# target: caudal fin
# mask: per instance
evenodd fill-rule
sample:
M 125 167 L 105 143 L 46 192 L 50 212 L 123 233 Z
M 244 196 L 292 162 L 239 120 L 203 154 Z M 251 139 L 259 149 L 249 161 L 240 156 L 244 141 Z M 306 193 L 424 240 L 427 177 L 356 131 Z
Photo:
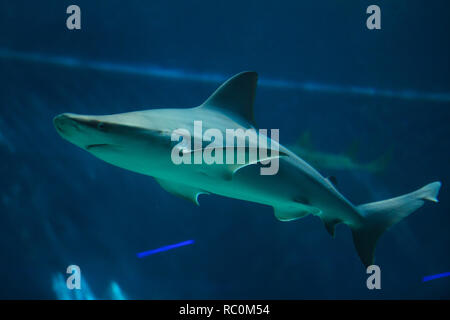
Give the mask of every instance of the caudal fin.
M 366 267 L 373 264 L 374 260 L 374 255 L 376 244 L 380 236 L 391 226 L 400 221 L 422 206 L 425 200 L 434 202 L 438 202 L 437 197 L 441 186 L 441 182 L 433 182 L 413 192 L 397 197 L 381 201 L 364 204 L 357 207 L 358 211 L 364 216 L 365 220 L 362 226 L 358 227 L 352 229 L 354 244 L 360 258 Z

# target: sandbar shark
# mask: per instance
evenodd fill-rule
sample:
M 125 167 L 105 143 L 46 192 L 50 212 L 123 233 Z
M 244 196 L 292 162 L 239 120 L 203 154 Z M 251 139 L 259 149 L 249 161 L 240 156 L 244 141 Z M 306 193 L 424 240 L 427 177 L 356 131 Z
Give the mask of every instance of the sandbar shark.
M 436 181 L 410 193 L 386 200 L 359 205 L 354 205 L 338 191 L 334 184 L 292 151 L 273 140 L 267 145 L 278 147 L 279 170 L 273 175 L 262 175 L 260 171 L 261 164 L 257 161 L 244 163 L 238 166 L 225 164 L 177 165 L 171 161 L 171 155 L 174 145 L 170 135 L 179 128 L 185 128 L 192 131 L 194 121 L 202 121 L 204 127 L 218 129 L 224 132 L 229 128 L 241 128 L 246 129 L 255 127 L 253 116 L 254 101 L 258 75 L 254 72 L 241 72 L 223 83 L 202 105 L 192 108 L 172 108 L 154 109 L 109 115 L 79 115 L 71 113 L 60 114 L 54 118 L 54 124 L 58 133 L 65 139 L 110 164 L 155 178 L 163 188 L 172 193 L 190 200 L 198 204 L 198 195 L 210 193 L 265 204 L 273 207 L 276 218 L 282 221 L 292 221 L 311 214 L 322 219 L 328 232 L 333 236 L 336 224 L 343 223 L 351 228 L 356 251 L 365 266 L 373 265 L 375 248 L 377 241 L 384 231 L 422 206 L 425 200 L 436 202 L 442 182 Z

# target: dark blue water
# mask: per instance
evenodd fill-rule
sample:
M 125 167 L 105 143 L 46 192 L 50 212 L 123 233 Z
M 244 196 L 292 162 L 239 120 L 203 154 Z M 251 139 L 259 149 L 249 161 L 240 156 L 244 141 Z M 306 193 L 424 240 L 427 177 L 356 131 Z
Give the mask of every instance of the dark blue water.
M 0 1 L 0 267 L 0 298 L 118 298 L 118 291 L 129 299 L 235 298 L 450 298 L 450 277 L 421 283 L 424 276 L 450 271 L 450 194 L 448 190 L 450 135 L 450 80 L 449 9 L 448 1 L 376 1 L 382 12 L 382 30 L 369 31 L 365 26 L 367 1 L 135 1 Z M 284 224 L 276 220 L 270 207 L 213 195 L 200 197 L 201 207 L 167 193 L 152 179 L 106 164 L 61 139 L 53 127 L 52 118 L 59 113 L 106 114 L 158 107 L 189 107 L 199 105 L 218 86 L 217 78 L 227 77 L 244 70 L 256 70 L 262 79 L 277 79 L 288 82 L 330 85 L 336 90 L 312 90 L 267 86 L 258 87 L 254 117 L 261 128 L 280 128 L 280 142 L 288 145 L 308 130 L 315 150 L 338 153 L 359 141 L 358 159 L 364 163 L 392 150 L 391 161 L 383 174 L 344 170 L 321 170 L 321 174 L 337 176 L 340 191 L 356 204 L 402 195 L 436 179 L 443 182 L 438 205 L 429 203 L 384 234 L 377 247 L 376 260 L 382 271 L 382 290 L 369 291 L 366 287 L 366 272 L 354 249 L 350 229 L 339 224 L 335 239 L 330 238 L 319 218 L 311 217 Z M 84 290 L 76 296 L 65 288 L 66 267 L 72 263 L 81 267 Z M 152 66 L 163 72 L 156 76 L 96 68 L 100 62 L 124 66 Z M 78 4 L 82 12 L 82 30 L 70 32 L 65 25 L 67 5 Z M 195 240 L 194 244 L 138 259 L 136 253 L 188 240 Z M 168 69 L 200 75 L 217 75 L 212 81 L 199 81 L 181 75 L 169 76 Z M 341 89 L 351 87 L 375 89 L 373 95 Z M 376 94 L 380 89 L 398 93 L 391 97 Z M 432 99 L 429 94 L 444 94 L 444 99 Z M 54 58 L 71 57 L 84 64 Z

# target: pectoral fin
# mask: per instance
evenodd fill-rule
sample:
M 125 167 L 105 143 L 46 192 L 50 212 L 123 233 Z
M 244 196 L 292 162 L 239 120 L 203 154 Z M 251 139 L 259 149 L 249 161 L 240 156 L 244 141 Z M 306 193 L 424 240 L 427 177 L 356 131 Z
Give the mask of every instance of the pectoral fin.
M 211 151 L 212 149 L 221 150 L 222 156 L 221 163 L 205 164 L 201 164 L 206 167 L 211 166 L 214 167 L 210 169 L 207 174 L 210 176 L 214 176 L 226 180 L 231 180 L 234 174 L 239 170 L 244 167 L 282 157 L 287 155 L 285 152 L 268 148 L 262 149 L 263 148 L 245 147 L 227 147 L 214 146 L 201 149 L 190 150 L 184 149 L 179 150 L 184 154 L 193 155 L 199 151 L 202 155 L 206 151 Z M 227 164 L 227 154 L 231 148 L 233 151 L 233 155 L 232 164 Z M 244 163 L 238 163 L 238 159 L 237 156 L 238 152 L 244 152 L 243 158 L 245 159 Z M 257 157 L 250 157 L 251 152 Z
M 155 179 L 160 185 L 160 186 L 168 192 L 191 201 L 197 205 L 199 205 L 198 198 L 199 194 L 209 194 L 209 193 L 203 190 L 194 188 L 186 185 L 174 182 L 161 179 Z
M 257 154 L 257 159 L 250 161 L 246 162 L 246 163 L 241 165 L 239 164 L 237 165 L 238 167 L 234 169 L 233 173 L 234 173 L 243 167 L 261 162 L 270 161 L 270 160 L 286 156 L 288 155 L 284 152 L 279 150 L 274 150 L 269 148 L 265 148 L 262 152 L 263 156 L 261 158 L 260 153 L 262 148 L 260 147 L 258 148 L 254 148 L 257 150 L 253 151 Z M 252 151 L 254 149 L 250 148 L 246 148 L 246 153 L 248 153 Z

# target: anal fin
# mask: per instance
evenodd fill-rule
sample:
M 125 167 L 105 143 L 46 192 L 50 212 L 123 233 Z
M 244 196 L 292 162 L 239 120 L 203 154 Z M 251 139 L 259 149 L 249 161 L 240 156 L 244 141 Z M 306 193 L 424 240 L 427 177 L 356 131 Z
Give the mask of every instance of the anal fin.
M 335 232 L 335 227 L 340 221 L 336 219 L 331 219 L 321 216 L 321 218 L 323 222 L 328 233 L 334 238 Z
M 193 202 L 194 204 L 199 205 L 198 198 L 199 194 L 210 194 L 203 190 L 182 184 L 162 179 L 154 179 L 159 183 L 162 188 L 168 192 Z

